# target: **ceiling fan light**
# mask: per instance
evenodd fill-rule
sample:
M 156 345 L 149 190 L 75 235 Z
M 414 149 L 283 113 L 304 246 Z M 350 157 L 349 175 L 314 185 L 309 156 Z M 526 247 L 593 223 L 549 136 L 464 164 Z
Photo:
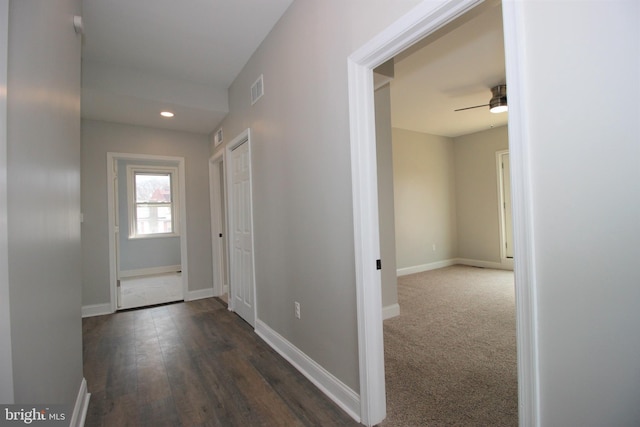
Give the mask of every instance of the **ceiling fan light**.
M 505 101 L 504 103 L 496 103 L 495 105 L 491 105 L 490 108 L 490 112 L 493 113 L 503 113 L 508 111 L 508 106 Z
M 507 97 L 506 90 L 506 85 L 499 85 L 492 88 L 492 97 L 489 104 L 491 113 L 502 113 L 508 111 Z

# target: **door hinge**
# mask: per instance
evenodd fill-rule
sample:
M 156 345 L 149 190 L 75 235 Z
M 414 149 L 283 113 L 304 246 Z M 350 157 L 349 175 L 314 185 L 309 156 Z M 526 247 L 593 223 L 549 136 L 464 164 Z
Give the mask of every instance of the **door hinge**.
M 219 237 L 222 238 L 223 236 L 223 234 L 221 233 L 219 233 Z
M 382 266 L 381 268 L 381 260 L 379 259 L 377 260 L 376 261 L 376 268 L 377 270 L 381 270 Z

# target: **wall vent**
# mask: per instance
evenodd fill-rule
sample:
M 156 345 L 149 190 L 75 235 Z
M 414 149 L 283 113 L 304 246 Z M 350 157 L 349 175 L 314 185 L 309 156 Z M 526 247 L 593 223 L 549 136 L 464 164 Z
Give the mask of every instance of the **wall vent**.
M 251 105 L 253 105 L 262 97 L 264 93 L 263 86 L 263 75 L 260 75 L 260 76 L 254 83 L 251 88 Z
M 222 128 L 221 128 L 217 130 L 214 136 L 214 145 L 216 146 L 222 143 L 223 141 L 223 133 Z

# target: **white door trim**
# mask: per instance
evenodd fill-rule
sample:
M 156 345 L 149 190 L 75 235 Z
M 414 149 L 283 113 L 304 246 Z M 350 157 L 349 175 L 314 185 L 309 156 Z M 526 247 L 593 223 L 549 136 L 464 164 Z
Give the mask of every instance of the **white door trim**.
M 228 237 L 228 231 L 226 228 L 226 222 L 223 223 L 220 213 L 224 210 L 226 211 L 226 196 L 222 190 L 222 184 L 220 179 L 220 175 L 224 162 L 224 150 L 220 150 L 209 158 L 209 166 L 210 200 L 212 252 L 213 256 L 213 288 L 214 296 L 219 296 L 224 294 L 224 260 L 223 251 L 227 250 L 223 243 L 223 239 L 220 238 L 220 233 Z
M 229 142 L 225 148 L 224 152 L 225 176 L 226 181 L 225 186 L 227 201 L 226 222 L 226 228 L 229 233 L 233 229 L 232 222 L 232 216 L 229 210 L 233 206 L 231 186 L 233 169 L 232 158 L 232 151 L 244 143 L 248 144 L 249 158 L 249 170 L 250 216 L 249 220 L 251 225 L 251 257 L 253 300 L 253 310 L 254 328 L 258 319 L 257 314 L 257 309 L 255 263 L 255 249 L 254 238 L 253 215 L 253 179 L 251 162 L 252 156 L 251 134 L 250 129 L 245 129 L 242 133 Z M 228 307 L 230 311 L 235 311 L 235 302 L 233 296 L 233 282 L 232 278 L 233 268 L 229 268 L 228 272 L 229 276 L 229 290 Z M 229 234 L 226 240 L 227 245 L 228 263 L 230 267 L 233 266 L 233 256 L 231 236 Z
M 178 192 L 180 231 L 180 240 L 183 292 L 183 296 L 186 300 L 188 296 L 188 264 L 187 241 L 186 198 L 185 170 L 184 165 L 185 161 L 183 157 L 149 155 L 145 154 L 119 153 L 107 152 L 107 188 L 109 247 L 109 266 L 110 300 L 111 313 L 117 311 L 117 294 L 118 266 L 116 233 L 119 229 L 115 213 L 117 204 L 116 193 L 113 183 L 116 177 L 114 165 L 117 160 L 133 160 L 175 162 L 178 166 Z
M 380 275 L 374 262 L 380 257 L 379 242 L 375 126 L 372 70 L 446 24 L 480 4 L 483 0 L 425 0 L 350 56 L 348 60 L 352 180 L 359 353 L 361 417 L 362 423 L 369 426 L 379 423 L 386 416 Z M 506 65 L 510 96 L 509 130 L 512 166 L 512 196 L 514 215 L 514 240 L 518 255 L 516 270 L 516 287 L 518 354 L 519 416 L 521 426 L 539 426 L 537 344 L 535 313 L 535 287 L 531 203 L 530 169 L 526 155 L 529 142 L 524 127 L 523 100 L 526 94 L 522 87 L 522 62 L 518 49 L 522 43 L 521 6 L 517 2 L 505 1 L 503 7 L 505 32 Z

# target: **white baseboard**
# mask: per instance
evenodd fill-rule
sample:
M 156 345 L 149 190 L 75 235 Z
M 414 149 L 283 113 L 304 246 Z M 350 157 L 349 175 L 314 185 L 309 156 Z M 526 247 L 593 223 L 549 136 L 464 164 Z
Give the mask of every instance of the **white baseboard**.
M 486 261 L 470 259 L 458 258 L 456 260 L 456 264 L 460 264 L 469 266 L 494 269 L 513 270 L 513 262 L 509 263 L 505 263 Z
M 454 265 L 463 265 L 486 268 L 508 270 L 512 270 L 514 269 L 512 260 L 505 260 L 503 263 L 462 258 L 455 258 L 416 266 L 397 269 L 397 276 L 403 276 L 446 267 Z
M 171 265 L 169 266 L 164 266 L 148 268 L 129 270 L 119 272 L 119 279 L 126 278 L 145 276 L 162 274 L 171 273 L 175 273 L 181 271 L 181 265 Z
M 255 332 L 277 352 L 290 363 L 326 395 L 351 416 L 355 421 L 360 422 L 360 398 L 358 394 L 343 383 L 320 365 L 260 320 L 257 318 Z
M 188 291 L 187 295 L 186 296 L 185 301 L 191 301 L 205 298 L 209 298 L 214 296 L 214 292 L 213 288 L 206 288 L 200 290 Z
M 70 423 L 70 427 L 82 427 L 84 426 L 89 403 L 90 397 L 90 393 L 88 393 L 86 380 L 83 378 L 81 382 L 79 390 L 71 418 Z
M 104 304 L 96 304 L 92 305 L 82 306 L 81 312 L 82 318 L 108 314 L 112 314 L 111 305 L 109 302 Z
M 398 303 L 397 303 L 383 307 L 382 312 L 383 320 L 385 320 L 394 317 L 399 316 L 400 312 L 400 307 Z
M 416 273 L 437 269 L 450 266 L 457 264 L 456 259 L 449 259 L 431 263 L 419 265 L 411 267 L 401 268 L 397 269 L 397 276 L 403 276 Z

